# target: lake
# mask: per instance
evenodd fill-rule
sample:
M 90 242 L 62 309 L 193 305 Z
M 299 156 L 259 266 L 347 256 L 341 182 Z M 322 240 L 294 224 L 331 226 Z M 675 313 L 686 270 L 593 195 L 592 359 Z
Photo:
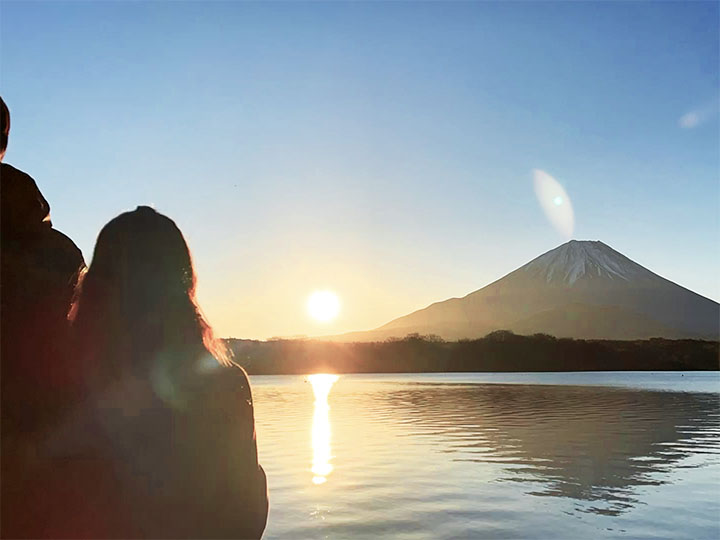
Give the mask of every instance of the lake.
M 341 375 L 334 382 L 332 377 L 252 376 L 259 455 L 268 476 L 271 508 L 265 538 L 586 538 L 720 538 L 720 374 L 713 372 L 611 372 L 603 373 L 489 373 Z

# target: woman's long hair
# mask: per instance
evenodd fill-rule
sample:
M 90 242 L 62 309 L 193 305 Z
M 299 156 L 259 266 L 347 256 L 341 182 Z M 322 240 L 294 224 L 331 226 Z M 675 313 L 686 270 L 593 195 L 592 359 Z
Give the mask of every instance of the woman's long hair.
M 181 232 L 172 220 L 148 207 L 141 206 L 134 211 L 123 213 L 105 225 L 98 236 L 91 265 L 80 278 L 69 316 L 74 328 L 79 359 L 91 378 L 107 383 L 129 370 L 137 375 L 147 375 L 159 360 L 170 364 L 166 369 L 179 370 L 193 367 L 192 363 L 211 354 L 220 364 L 231 365 L 225 346 L 213 337 L 212 330 L 200 311 L 195 298 L 196 280 L 190 252 Z

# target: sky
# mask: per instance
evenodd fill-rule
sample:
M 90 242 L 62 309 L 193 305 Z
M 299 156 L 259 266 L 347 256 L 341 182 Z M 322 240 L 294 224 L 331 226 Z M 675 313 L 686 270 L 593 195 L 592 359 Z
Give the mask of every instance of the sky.
M 218 335 L 263 339 L 275 336 L 322 335 L 370 329 L 432 303 L 476 291 L 569 238 L 600 240 L 658 274 L 714 300 L 720 300 L 720 257 L 719 6 L 717 2 L 414 3 L 244 2 L 4 2 L 0 3 L 0 88 L 13 116 L 6 161 L 33 176 L 51 206 L 53 224 L 76 242 L 89 263 L 99 229 L 117 214 L 147 203 L 175 220 L 189 243 L 197 269 L 199 302 Z M 572 233 L 554 227 L 536 196 L 532 178 L 538 169 L 561 184 L 575 212 Z M 324 323 L 307 316 L 306 299 L 315 290 L 334 290 L 342 305 L 337 319 Z

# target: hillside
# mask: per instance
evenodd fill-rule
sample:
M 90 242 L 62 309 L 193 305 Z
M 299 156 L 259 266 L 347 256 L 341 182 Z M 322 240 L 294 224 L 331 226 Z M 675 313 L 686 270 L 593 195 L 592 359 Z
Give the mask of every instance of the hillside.
M 479 338 L 495 330 L 506 329 L 521 334 L 545 333 L 559 337 L 582 339 L 632 340 L 659 337 L 675 339 L 718 339 L 720 332 L 720 305 L 652 272 L 601 242 L 573 240 L 540 256 L 491 284 L 460 298 L 454 298 L 436 303 L 367 332 L 355 332 L 331 338 L 336 341 L 373 341 L 405 336 L 412 333 L 437 335 L 444 339 Z

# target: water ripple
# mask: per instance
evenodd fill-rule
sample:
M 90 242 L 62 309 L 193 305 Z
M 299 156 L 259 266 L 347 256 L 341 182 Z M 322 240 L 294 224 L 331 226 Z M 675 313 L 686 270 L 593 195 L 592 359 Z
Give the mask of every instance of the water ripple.
M 268 537 L 371 537 L 382 535 L 401 538 L 500 537 L 585 537 L 612 536 L 622 531 L 634 536 L 718 537 L 720 504 L 714 494 L 720 478 L 720 435 L 719 394 L 711 392 L 676 392 L 600 386 L 509 384 L 475 384 L 430 382 L 407 377 L 407 381 L 344 376 L 336 383 L 328 399 L 328 420 L 332 426 L 332 473 L 322 485 L 311 485 L 313 401 L 311 388 L 299 378 L 269 378 L 254 387 L 260 456 L 268 474 L 273 499 Z

